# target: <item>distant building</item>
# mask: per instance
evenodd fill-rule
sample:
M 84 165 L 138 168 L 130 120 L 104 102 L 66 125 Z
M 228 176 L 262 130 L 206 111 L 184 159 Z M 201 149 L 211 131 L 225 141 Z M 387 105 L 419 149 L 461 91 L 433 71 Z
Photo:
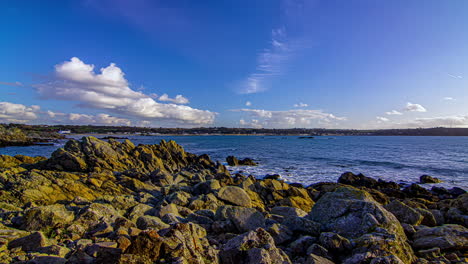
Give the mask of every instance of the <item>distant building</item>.
M 61 134 L 71 134 L 71 131 L 69 130 L 62 130 L 57 133 Z

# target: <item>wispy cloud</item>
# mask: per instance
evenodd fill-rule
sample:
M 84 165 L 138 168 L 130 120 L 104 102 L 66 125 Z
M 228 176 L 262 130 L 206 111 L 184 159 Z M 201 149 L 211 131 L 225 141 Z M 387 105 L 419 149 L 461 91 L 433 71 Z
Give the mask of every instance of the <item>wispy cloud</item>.
M 302 103 L 294 104 L 293 106 L 297 108 L 308 107 L 308 104 L 304 103 L 300 102 Z
M 379 122 L 386 122 L 390 121 L 388 118 L 384 117 L 377 116 L 376 118 L 378 121 Z
M 22 86 L 24 85 L 22 83 L 17 81 L 18 82 L 12 82 L 14 83 L 10 82 L 0 82 L 0 85 L 13 86 L 15 87 Z
M 463 76 L 459 75 L 447 74 L 449 76 L 455 79 L 463 79 Z
M 457 100 L 455 98 L 451 97 L 445 97 L 442 99 L 448 101 L 452 101 Z
M 249 101 L 248 101 L 244 104 L 247 106 L 251 106 L 253 104 Z
M 385 112 L 385 114 L 390 115 L 402 115 L 402 113 L 396 110 L 392 110 L 392 111 Z
M 249 94 L 262 92 L 268 89 L 267 82 L 272 78 L 283 74 L 287 63 L 291 58 L 293 51 L 292 46 L 286 35 L 286 31 L 284 27 L 272 30 L 269 47 L 257 54 L 257 65 L 254 73 L 249 75 L 239 91 L 242 94 Z

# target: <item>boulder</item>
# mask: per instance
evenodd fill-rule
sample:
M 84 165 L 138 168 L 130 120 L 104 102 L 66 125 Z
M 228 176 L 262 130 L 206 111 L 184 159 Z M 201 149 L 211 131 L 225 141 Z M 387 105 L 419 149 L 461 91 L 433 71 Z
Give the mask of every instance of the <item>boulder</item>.
M 421 184 L 432 183 L 439 183 L 444 182 L 439 179 L 435 177 L 432 177 L 428 175 L 423 175 L 421 176 L 420 177 L 420 182 Z
M 239 233 L 243 233 L 261 227 L 265 227 L 265 219 L 262 213 L 259 212 L 255 209 L 251 208 L 247 208 L 235 206 L 231 206 L 226 209 L 227 218 L 231 220 L 234 224 L 239 232 Z
M 233 156 L 229 156 L 226 158 L 226 162 L 227 162 L 229 166 L 256 166 L 257 164 L 257 163 L 253 161 L 253 160 L 249 158 L 245 158 L 242 160 L 240 160 Z
M 355 248 L 355 252 L 364 251 L 370 248 L 374 248 L 379 251 L 379 255 L 373 257 L 386 256 L 384 255 L 393 254 L 400 258 L 402 261 L 410 263 L 415 259 L 414 253 L 408 243 L 403 229 L 396 217 L 374 200 L 371 195 L 364 191 L 351 187 L 341 187 L 333 192 L 327 193 L 321 198 L 317 202 L 307 217 L 308 218 L 321 224 L 322 231 L 329 232 L 334 232 L 348 239 L 356 239 L 361 238 L 362 242 Z M 392 247 L 384 246 L 392 243 Z M 380 238 L 375 240 L 369 238 Z M 385 243 L 380 241 L 386 241 Z
M 138 228 L 143 230 L 148 229 L 154 229 L 158 230 L 166 228 L 170 227 L 169 226 L 169 225 L 163 222 L 160 218 L 154 216 L 150 216 L 144 215 L 146 216 L 141 216 L 137 219 L 136 223 Z
M 40 248 L 44 247 L 49 246 L 49 242 L 48 240 L 42 232 L 35 232 L 30 235 L 20 238 L 16 239 L 12 241 L 8 244 L 8 248 L 11 249 L 19 247 L 20 248 L 24 251 L 34 251 Z
M 160 255 L 161 248 L 163 241 L 159 235 L 155 230 L 142 231 L 138 236 L 137 236 L 132 239 L 132 242 L 128 248 L 127 247 L 126 253 L 137 255 L 145 262 L 141 263 L 152 263 L 158 259 Z
M 37 256 L 26 263 L 31 264 L 63 264 L 67 263 L 67 259 L 61 257 L 47 256 Z
M 394 215 L 396 216 L 398 220 L 402 223 L 406 223 L 412 225 L 418 225 L 422 222 L 424 217 L 416 210 L 412 208 L 397 200 L 395 200 L 390 203 L 384 206 L 384 207 Z
M 58 204 L 53 205 L 36 207 L 26 210 L 24 214 L 22 228 L 30 231 L 35 230 L 47 231 L 53 228 L 59 228 L 64 226 L 70 223 L 74 220 L 75 216 L 73 212 L 66 209 L 64 205 Z
M 217 250 L 210 245 L 206 237 L 207 235 L 206 230 L 202 227 L 193 223 L 179 223 L 174 225 L 169 229 L 163 230 L 161 235 L 162 243 L 161 253 L 163 258 L 170 263 L 186 263 L 180 261 L 190 260 L 190 263 L 218 263 Z
M 311 264 L 333 264 L 335 263 L 328 259 L 317 255 L 312 254 L 308 254 L 310 255 L 307 258 L 306 263 Z
M 307 215 L 308 214 L 304 211 L 298 208 L 291 207 L 285 206 L 275 206 L 277 207 L 273 207 L 270 212 L 271 214 L 280 215 L 285 217 L 294 216 L 299 217 L 303 217 Z
M 424 228 L 420 229 L 414 234 L 413 239 L 413 247 L 417 249 L 428 249 L 432 248 L 437 247 L 443 250 L 468 250 L 468 229 L 462 226 L 458 225 L 450 224 L 429 228 Z
M 220 189 L 218 193 L 218 198 L 232 204 L 244 207 L 251 207 L 251 200 L 247 193 L 242 189 L 240 187 L 234 186 L 225 186 Z
M 357 174 L 357 175 L 351 172 L 346 172 L 341 175 L 338 180 L 338 183 L 350 185 L 355 186 L 361 186 L 371 188 L 375 187 L 377 185 L 378 181 L 372 178 L 364 176 L 363 174 Z
M 250 264 L 266 263 L 277 264 L 287 264 L 291 263 L 288 256 L 280 249 L 276 247 L 273 239 L 269 233 L 261 228 L 247 232 L 231 239 L 224 244 L 219 252 L 220 262 L 224 264 L 239 264 L 237 263 Z

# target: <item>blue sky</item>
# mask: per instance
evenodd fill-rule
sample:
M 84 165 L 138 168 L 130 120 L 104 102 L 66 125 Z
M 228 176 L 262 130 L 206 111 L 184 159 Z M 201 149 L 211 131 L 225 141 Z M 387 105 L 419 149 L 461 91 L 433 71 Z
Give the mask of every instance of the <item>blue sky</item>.
M 378 128 L 399 127 L 468 126 L 468 5 L 464 0 L 441 1 L 437 0 L 349 0 L 315 0 L 162 1 L 134 0 L 15 1 L 2 0 L 0 6 L 0 122 L 127 125 L 177 127 L 219 126 L 238 127 L 277 127 Z

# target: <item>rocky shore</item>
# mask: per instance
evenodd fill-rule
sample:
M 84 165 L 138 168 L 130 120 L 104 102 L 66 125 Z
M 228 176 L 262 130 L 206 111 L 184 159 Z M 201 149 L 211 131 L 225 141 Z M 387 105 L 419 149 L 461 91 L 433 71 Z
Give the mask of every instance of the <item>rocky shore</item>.
M 57 133 L 41 133 L 37 132 L 29 134 L 26 133 L 22 130 L 18 128 L 14 127 L 5 127 L 2 125 L 0 125 L 0 147 L 17 146 L 23 146 L 40 145 L 49 144 L 47 143 L 53 144 L 52 141 L 65 138 L 64 136 Z
M 55 151 L 50 158 L 0 155 L 0 263 L 219 263 L 226 264 L 249 263 L 318 263 L 322 264 L 339 263 L 397 264 L 402 263 L 468 263 L 468 194 L 460 188 L 447 189 L 436 187 L 429 190 L 417 184 L 403 187 L 396 183 L 372 179 L 360 174 L 344 173 L 336 183 L 324 182 L 307 186 L 286 183 L 274 177 L 259 179 L 242 174 L 231 175 L 224 165 L 211 160 L 208 155 L 195 155 L 187 152 L 173 141 L 163 141 L 158 145 L 135 145 L 127 140 L 121 143 L 113 139 L 103 141 L 90 136 L 79 140 L 71 140 L 62 148 Z M 423 177 L 420 182 L 431 182 L 431 178 Z

